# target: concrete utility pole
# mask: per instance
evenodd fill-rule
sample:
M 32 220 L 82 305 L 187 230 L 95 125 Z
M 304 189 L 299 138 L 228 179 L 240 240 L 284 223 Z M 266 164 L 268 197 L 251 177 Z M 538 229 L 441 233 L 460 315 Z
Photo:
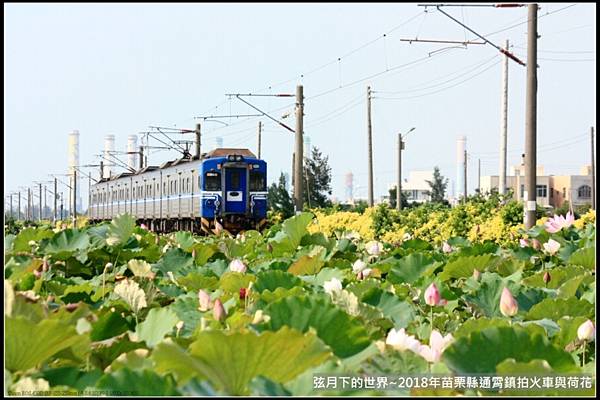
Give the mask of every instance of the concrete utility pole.
M 21 193 L 19 190 L 18 195 L 18 205 L 17 220 L 20 220 L 21 218 Z
M 504 53 L 502 67 L 502 87 L 501 94 L 502 92 L 501 107 L 501 130 L 500 153 L 499 191 L 500 196 L 501 195 L 505 194 L 506 182 L 507 160 L 507 121 L 508 99 L 508 56 Z M 509 41 L 505 40 L 505 50 L 509 51 Z
M 481 161 L 482 160 L 478 159 L 478 193 L 482 194 L 481 193 L 481 181 L 480 183 L 481 175 Z
M 54 222 L 58 221 L 57 220 L 57 199 L 58 195 L 57 188 L 57 179 L 55 176 L 54 181 Z
M 64 211 L 63 196 L 63 192 L 61 192 L 60 197 L 61 201 L 60 212 L 61 221 L 64 217 Z
M 43 184 L 39 183 L 39 220 L 41 223 L 42 219 L 42 185 Z
M 396 203 L 397 201 L 396 207 L 399 212 L 402 208 L 401 198 L 402 182 L 402 168 L 401 157 L 402 151 L 404 147 L 404 144 L 402 140 L 402 136 L 399 132 L 398 137 L 398 179 L 397 184 Z
M 296 120 L 295 143 L 295 154 L 296 156 L 294 162 L 294 193 L 296 209 L 297 214 L 303 211 L 303 153 L 303 115 L 304 117 L 303 109 L 304 105 L 303 89 L 303 85 L 298 85 L 296 91 Z
M 32 189 L 28 188 L 27 207 L 27 216 L 26 220 L 29 221 L 31 218 L 32 213 L 31 206 L 31 190 Z
M 139 150 L 140 159 L 139 164 L 140 170 L 144 168 L 144 154 L 143 147 L 144 146 L 140 145 Z
M 464 153 L 464 196 L 463 200 L 466 204 L 467 198 L 467 152 L 465 148 Z
M 258 123 L 258 159 L 261 159 L 261 139 L 262 123 L 260 120 Z
M 10 212 L 9 214 L 11 219 L 13 219 L 13 207 L 12 198 L 13 194 L 11 192 L 10 197 Z
M 537 110 L 537 17 L 538 4 L 528 4 L 528 30 L 527 63 L 526 100 L 526 126 L 525 155 L 526 164 L 525 169 L 525 190 L 526 196 L 524 225 L 527 230 L 536 224 L 536 160 Z
M 201 159 L 201 124 L 199 123 L 197 123 L 195 132 L 196 138 L 195 146 L 196 146 L 195 152 L 198 159 Z
M 44 218 L 46 214 L 47 202 L 47 188 L 45 184 L 44 187 Z
M 368 142 L 368 204 L 370 208 L 374 205 L 373 190 L 373 162 L 372 158 L 373 154 L 372 149 L 372 133 L 371 110 L 371 88 L 367 86 L 367 120 Z
M 76 229 L 77 215 L 77 207 L 76 203 L 77 195 L 77 172 L 74 168 L 73 173 L 73 206 L 72 204 L 73 210 L 72 216 L 73 218 L 73 228 Z
M 592 177 L 591 196 L 591 208 L 595 210 L 595 169 L 594 148 L 594 129 L 595 128 L 591 127 L 591 173 Z

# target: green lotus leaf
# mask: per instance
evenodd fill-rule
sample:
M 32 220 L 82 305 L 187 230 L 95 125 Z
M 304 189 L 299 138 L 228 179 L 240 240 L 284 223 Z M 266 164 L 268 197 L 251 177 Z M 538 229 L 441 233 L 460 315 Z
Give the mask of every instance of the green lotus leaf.
M 86 340 L 86 335 L 78 335 L 73 325 L 66 325 L 59 320 L 51 319 L 43 320 L 38 323 L 31 322 L 20 315 L 15 317 L 5 317 L 5 368 L 11 371 L 23 371 L 35 367 L 60 351 L 76 345 Z
M 307 332 L 310 327 L 315 329 L 319 338 L 332 348 L 333 352 L 340 357 L 346 357 L 356 354 L 368 346 L 371 340 L 366 329 L 359 319 L 352 317 L 338 308 L 325 298 L 320 298 L 304 296 L 300 297 L 294 296 L 280 299 L 270 304 L 265 311 L 271 317 L 269 322 L 264 325 L 264 329 L 275 331 L 286 325 L 303 332 Z
M 39 244 L 42 239 L 47 239 L 51 238 L 56 235 L 52 231 L 47 229 L 29 227 L 22 230 L 17 234 L 12 243 L 12 248 L 7 246 L 5 251 L 20 252 L 31 252 L 31 247 L 29 244 L 30 241 L 34 241 Z
M 131 270 L 134 275 L 135 276 L 147 278 L 153 278 L 154 276 L 151 265 L 147 262 L 143 260 L 130 259 L 127 264 L 128 269 Z
M 65 260 L 74 255 L 75 253 L 85 251 L 90 245 L 89 236 L 86 232 L 78 230 L 66 229 L 66 230 L 56 233 L 49 241 L 44 250 L 47 254 L 52 255 L 53 259 Z
M 593 317 L 594 313 L 594 305 L 587 301 L 575 298 L 564 299 L 558 298 L 553 299 L 548 298 L 532 307 L 525 316 L 525 320 L 534 320 L 548 318 L 556 321 L 564 316 L 569 316 L 574 317 L 578 316 Z
M 176 383 L 171 376 L 162 377 L 149 370 L 138 371 L 127 368 L 121 368 L 115 372 L 108 374 L 99 379 L 95 386 L 96 389 L 108 392 L 114 395 L 129 396 L 175 396 L 180 394 L 176 388 Z
M 145 341 L 148 347 L 153 347 L 163 340 L 164 336 L 173 331 L 173 328 L 179 320 L 177 315 L 174 312 L 167 308 L 152 308 L 148 314 L 145 320 L 136 326 L 136 334 L 138 335 L 139 339 Z
M 134 232 L 135 228 L 135 219 L 131 215 L 127 214 L 121 214 L 113 219 L 110 224 L 108 230 L 108 235 L 106 241 L 109 246 L 123 245 L 128 242 L 128 241 Z
M 291 253 L 295 252 L 303 237 L 307 232 L 307 228 L 313 217 L 312 213 L 304 212 L 286 220 L 282 223 L 282 227 L 280 231 L 276 233 L 275 238 L 269 239 L 268 243 L 272 246 L 274 256 L 280 256 L 287 253 Z
M 298 259 L 292 263 L 288 270 L 288 272 L 296 276 L 301 275 L 314 275 L 318 273 L 323 266 L 325 262 L 324 258 L 327 250 L 321 246 L 315 246 L 310 253 L 302 256 Z
M 433 258 L 422 253 L 413 253 L 395 262 L 394 263 L 387 277 L 387 280 L 392 283 L 412 283 L 422 276 L 426 272 L 424 271 L 435 269 L 443 264 L 436 261 Z
M 496 373 L 496 366 L 505 360 L 511 358 L 518 362 L 527 362 L 537 359 L 545 360 L 555 371 L 563 373 L 570 372 L 577 372 L 578 368 L 570 354 L 552 344 L 541 334 L 533 334 L 525 328 L 514 327 L 493 327 L 473 332 L 467 337 L 459 337 L 443 352 L 442 359 L 451 370 L 460 374 L 481 373 Z
M 184 276 L 184 270 L 192 267 L 194 261 L 189 253 L 187 253 L 178 248 L 171 248 L 162 257 L 154 267 L 161 272 L 164 277 L 168 276 L 168 272 L 172 272 L 175 277 Z
M 332 355 L 328 348 L 312 333 L 302 333 L 287 327 L 283 327 L 275 332 L 264 332 L 259 335 L 249 332 L 239 332 L 228 335 L 220 331 L 204 331 L 199 334 L 197 340 L 190 345 L 190 354 L 199 361 L 200 369 L 208 379 L 231 395 L 239 395 L 248 394 L 249 390 L 248 385 L 254 377 L 263 376 L 275 382 L 282 383 L 289 381 L 309 368 L 320 364 Z
M 585 248 L 579 249 L 573 252 L 570 256 L 568 260 L 568 264 L 575 265 L 579 265 L 584 267 L 587 269 L 595 269 L 596 264 L 595 263 L 595 247 L 587 247 Z
M 264 290 L 268 290 L 273 291 L 279 287 L 287 289 L 301 285 L 302 281 L 297 277 L 290 273 L 284 271 L 274 270 L 260 272 L 256 276 L 256 281 L 254 284 L 253 289 L 260 293 Z
M 499 258 L 492 254 L 488 254 L 468 256 L 461 256 L 447 263 L 442 271 L 439 275 L 439 278 L 443 281 L 454 278 L 463 278 L 472 277 L 474 269 L 482 272 L 489 268 Z

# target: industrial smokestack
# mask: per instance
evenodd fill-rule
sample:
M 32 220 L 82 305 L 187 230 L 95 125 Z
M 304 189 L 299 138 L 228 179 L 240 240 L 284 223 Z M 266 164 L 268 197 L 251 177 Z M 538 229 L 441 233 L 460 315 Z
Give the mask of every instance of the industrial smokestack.
M 127 164 L 129 168 L 136 169 L 138 152 L 137 151 L 137 135 L 129 135 L 128 138 L 127 146 L 128 160 Z
M 104 157 L 106 162 L 104 169 L 104 178 L 110 178 L 113 172 L 111 167 L 115 165 L 114 161 L 112 161 L 114 156 L 112 153 L 115 149 L 115 134 L 108 134 L 105 136 L 104 149 Z
M 345 181 L 346 201 L 348 202 L 352 202 L 353 200 L 353 176 L 352 172 L 348 172 L 345 176 Z
M 304 136 L 304 143 L 303 147 L 304 153 L 304 158 L 311 158 L 311 141 L 309 136 L 305 135 Z
M 466 149 L 466 136 L 459 136 L 457 140 L 456 157 L 457 163 L 456 188 L 455 192 L 457 201 L 462 197 L 466 196 L 466 193 L 464 193 L 464 186 L 465 178 L 464 174 L 465 162 L 465 158 L 464 153 Z
M 217 137 L 215 138 L 216 142 L 216 148 L 223 148 L 223 138 L 221 137 Z
M 75 183 L 72 178 L 77 175 L 73 172 L 75 171 L 75 167 L 79 166 L 79 130 L 73 130 L 68 137 L 68 165 L 69 183 L 72 188 Z M 69 203 L 72 207 L 73 204 L 73 194 L 70 190 Z M 76 199 L 79 206 L 81 205 L 81 201 L 79 197 Z M 77 182 L 77 186 L 80 187 L 79 182 Z

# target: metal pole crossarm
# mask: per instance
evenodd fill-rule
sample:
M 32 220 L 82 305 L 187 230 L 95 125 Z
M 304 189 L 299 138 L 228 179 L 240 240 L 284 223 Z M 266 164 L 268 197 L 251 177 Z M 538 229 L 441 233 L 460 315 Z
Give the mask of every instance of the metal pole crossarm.
M 495 4 L 418 4 L 418 6 L 423 7 L 427 7 L 431 6 L 436 7 L 490 7 L 501 8 L 518 7 L 522 7 L 526 4 L 514 3 L 497 3 Z
M 134 173 L 136 172 L 136 170 L 132 168 L 130 168 L 127 164 L 120 160 L 109 152 L 108 155 L 114 159 L 112 162 L 118 162 L 118 165 Z M 111 162 L 112 161 L 111 160 L 105 157 L 103 156 L 105 155 L 99 155 L 99 157 L 100 157 L 107 161 Z
M 416 42 L 440 43 L 455 44 L 460 44 L 464 45 L 473 44 L 482 45 L 486 44 L 485 42 L 463 41 L 444 40 L 428 39 L 420 39 L 414 38 L 416 39 L 400 39 L 400 41 L 409 42 L 409 43 Z
M 463 27 L 481 39 L 486 43 L 491 45 L 503 54 L 515 61 L 521 65 L 526 67 L 526 64 L 520 60 L 515 56 L 506 50 L 495 44 L 491 42 L 487 39 L 464 24 L 450 15 L 439 8 L 439 6 L 436 6 L 437 10 Z
M 149 128 L 156 129 L 163 129 L 168 130 L 177 131 L 181 133 L 191 133 L 195 132 L 194 130 L 181 128 L 173 128 L 165 127 L 153 126 L 149 126 Z
M 236 95 L 236 98 L 253 108 L 262 113 L 262 115 L 263 115 L 277 123 L 288 130 L 293 133 L 297 132 L 296 131 L 288 126 L 277 120 L 269 115 L 243 99 L 238 95 Z
M 236 93 L 238 94 L 224 94 L 227 96 L 237 96 L 235 97 L 244 96 L 263 97 L 295 97 L 295 94 L 254 94 L 250 93 L 246 94 Z
M 94 182 L 98 183 L 99 181 L 91 177 L 91 174 L 87 173 L 87 174 L 79 169 L 81 167 L 74 167 L 76 170 L 80 172 L 85 176 L 93 180 L 94 180 Z M 98 164 L 97 166 L 99 166 Z
M 238 114 L 236 115 L 220 115 L 202 116 L 194 117 L 194 119 L 205 119 L 203 120 L 214 118 L 232 118 L 253 117 L 257 117 L 264 116 L 261 114 Z
M 161 130 L 160 128 L 154 128 L 159 132 L 174 144 L 178 147 L 179 147 L 182 152 L 185 152 L 185 149 L 180 146 L 173 140 L 162 131 Z M 151 134 L 150 135 L 156 139 L 156 137 Z

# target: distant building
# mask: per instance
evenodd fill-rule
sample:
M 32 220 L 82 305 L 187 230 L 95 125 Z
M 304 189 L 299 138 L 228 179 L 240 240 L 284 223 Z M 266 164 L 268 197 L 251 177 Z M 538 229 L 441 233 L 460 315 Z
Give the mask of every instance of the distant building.
M 587 166 L 583 167 L 580 175 L 545 175 L 543 166 L 538 166 L 536 180 L 536 199 L 537 203 L 543 206 L 560 207 L 565 201 L 569 201 L 574 206 L 587 204 L 591 204 L 591 186 L 592 184 L 591 167 Z M 510 168 L 510 175 L 507 175 L 507 189 L 512 190 L 514 199 L 521 201 L 525 198 L 524 166 L 514 166 Z M 480 183 L 482 193 L 490 192 L 493 190 L 498 190 L 499 178 L 496 174 L 491 176 L 482 176 Z
M 431 197 L 430 192 L 431 189 L 427 181 L 433 181 L 433 171 L 410 171 L 408 180 L 403 180 L 402 185 L 402 191 L 408 202 L 423 203 L 429 201 Z M 381 202 L 390 204 L 390 198 L 389 193 L 381 196 Z M 387 190 L 395 189 L 397 185 L 392 183 Z

